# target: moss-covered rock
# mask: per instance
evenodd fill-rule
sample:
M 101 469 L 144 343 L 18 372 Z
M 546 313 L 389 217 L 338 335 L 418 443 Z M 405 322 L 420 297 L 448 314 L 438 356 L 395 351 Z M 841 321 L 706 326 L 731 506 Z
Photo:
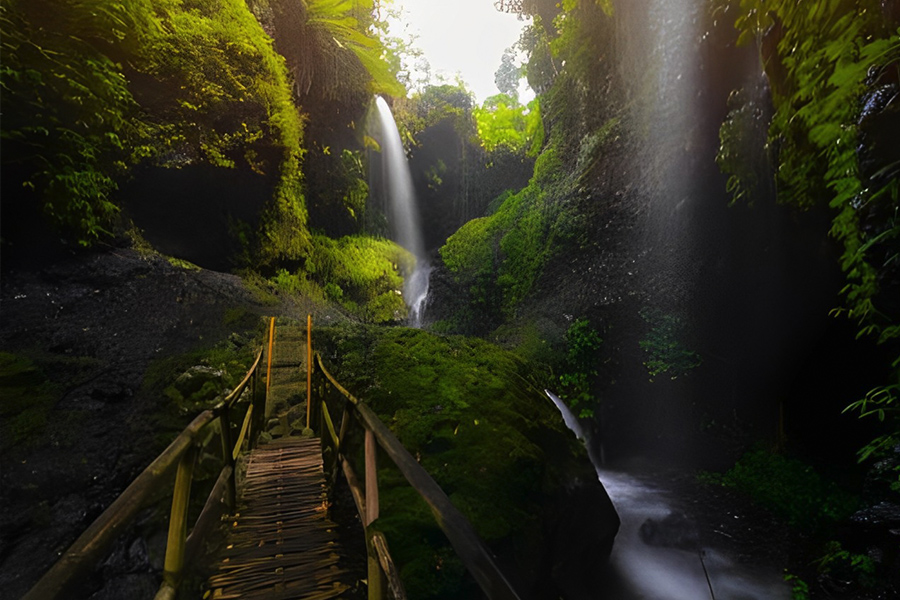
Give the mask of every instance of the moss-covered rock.
M 439 484 L 497 555 L 499 564 L 524 597 L 546 598 L 565 594 L 570 585 L 591 575 L 607 556 L 618 527 L 617 516 L 580 443 L 569 432 L 556 408 L 539 390 L 540 370 L 512 353 L 481 340 L 456 336 L 444 337 L 414 329 L 346 326 L 316 331 L 316 345 L 335 360 L 335 375 L 352 391 L 369 404 Z M 459 598 L 471 584 L 427 508 L 392 465 L 383 464 L 379 473 L 382 511 L 378 526 L 385 531 L 411 598 Z

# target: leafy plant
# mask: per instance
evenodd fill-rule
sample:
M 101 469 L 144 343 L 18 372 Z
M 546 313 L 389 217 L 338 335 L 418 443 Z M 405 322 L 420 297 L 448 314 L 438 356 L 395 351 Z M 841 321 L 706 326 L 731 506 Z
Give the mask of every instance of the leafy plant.
M 857 499 L 820 475 L 810 466 L 800 461 L 763 449 L 755 449 L 743 455 L 732 468 L 722 475 L 706 475 L 706 481 L 735 489 L 748 495 L 757 503 L 786 519 L 790 524 L 808 532 L 812 532 L 846 518 L 855 510 Z
M 662 312 L 656 309 L 644 308 L 640 313 L 641 317 L 649 324 L 650 328 L 645 338 L 639 342 L 639 346 L 645 353 L 647 359 L 643 364 L 647 369 L 652 381 L 654 377 L 663 374 L 668 375 L 673 380 L 688 373 L 702 364 L 702 359 L 696 352 L 689 350 L 684 346 L 685 330 L 683 322 L 680 317 Z
M 809 585 L 799 577 L 789 573 L 784 574 L 784 580 L 791 588 L 791 600 L 809 600 Z
M 876 567 L 875 562 L 867 554 L 852 553 L 844 549 L 840 542 L 832 540 L 825 545 L 825 554 L 815 562 L 818 573 L 824 573 L 839 572 L 848 574 L 865 587 L 870 587 L 875 583 Z
M 578 411 L 580 418 L 589 418 L 593 416 L 593 407 L 596 401 L 591 391 L 593 380 L 598 374 L 597 365 L 599 359 L 598 355 L 603 341 L 598 332 L 592 328 L 587 319 L 581 318 L 572 322 L 565 335 L 567 344 L 564 372 L 559 377 L 560 383 L 563 387 L 563 397 L 574 411 Z
M 900 191 L 900 164 L 889 150 L 874 148 L 870 130 L 879 128 L 877 116 L 896 118 L 896 108 L 878 106 L 870 92 L 897 80 L 900 63 L 900 30 L 883 17 L 882 7 L 875 0 L 833 0 L 809 5 L 788 0 L 719 2 L 718 10 L 731 5 L 739 8 L 736 23 L 741 43 L 756 42 L 770 84 L 774 109 L 766 142 L 775 151 L 775 174 L 779 201 L 800 208 L 828 205 L 834 213 L 830 234 L 844 246 L 840 263 L 846 277 L 843 306 L 832 313 L 844 315 L 858 323 L 860 335 L 871 335 L 883 344 L 900 337 L 900 316 L 890 295 L 895 295 L 900 225 L 896 209 Z M 730 177 L 729 184 L 737 200 L 747 196 L 746 191 L 754 186 L 733 151 L 739 122 L 747 117 L 736 108 L 721 130 L 720 164 Z M 848 408 L 864 414 L 894 414 L 895 385 L 882 386 Z M 893 431 L 873 441 L 860 452 L 864 459 L 898 438 L 898 419 L 892 418 Z M 875 153 L 867 159 L 870 165 L 863 169 L 862 158 Z
M 113 194 L 135 165 L 150 161 L 162 166 L 177 167 L 202 161 L 225 169 L 241 165 L 261 173 L 274 173 L 277 183 L 267 224 L 268 253 L 277 256 L 301 257 L 308 243 L 300 181 L 302 125 L 291 95 L 285 63 L 242 0 L 190 2 L 137 0 L 125 4 L 112 0 L 89 2 L 5 0 L 0 8 L 4 61 L 0 74 L 4 100 L 3 163 L 24 188 L 23 194 L 4 201 L 39 203 L 51 221 L 74 234 L 81 245 L 91 244 L 107 233 L 118 208 Z

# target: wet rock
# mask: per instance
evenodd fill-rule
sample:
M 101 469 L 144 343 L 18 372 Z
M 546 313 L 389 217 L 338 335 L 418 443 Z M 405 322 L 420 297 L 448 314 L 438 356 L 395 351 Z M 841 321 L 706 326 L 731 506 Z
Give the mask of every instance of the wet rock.
M 216 383 L 223 377 L 224 373 L 220 370 L 207 366 L 199 365 L 190 368 L 175 380 L 174 387 L 184 398 L 188 398 L 196 394 L 202 390 L 207 383 Z
M 90 596 L 88 600 L 121 600 L 127 598 L 152 598 L 158 590 L 159 584 L 156 576 L 148 573 L 128 574 L 107 580 L 102 589 Z
M 684 513 L 673 512 L 660 520 L 649 518 L 641 525 L 639 532 L 641 540 L 646 544 L 652 546 L 677 548 L 685 550 L 697 550 L 700 544 L 698 526 Z
M 105 403 L 116 403 L 125 401 L 133 397 L 134 393 L 131 388 L 119 382 L 111 381 L 101 382 L 94 386 L 90 393 L 90 398 L 97 401 Z
M 598 575 L 606 565 L 619 527 L 619 518 L 606 491 L 597 478 L 576 481 L 563 492 L 557 500 L 559 519 L 551 525 L 554 531 L 550 541 L 552 557 L 551 576 L 560 597 L 570 600 L 587 600 L 596 598 L 596 585 Z
M 83 495 L 77 494 L 70 494 L 54 504 L 51 511 L 52 520 L 56 524 L 64 524 L 87 525 L 88 517 L 91 508 L 91 504 Z

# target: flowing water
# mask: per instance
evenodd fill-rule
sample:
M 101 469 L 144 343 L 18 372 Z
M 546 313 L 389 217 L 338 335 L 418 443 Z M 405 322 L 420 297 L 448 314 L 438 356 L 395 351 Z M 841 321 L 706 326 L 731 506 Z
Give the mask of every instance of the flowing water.
M 700 533 L 702 529 L 692 516 L 678 509 L 678 499 L 672 497 L 651 474 L 637 474 L 610 470 L 594 458 L 589 450 L 588 454 L 619 515 L 621 523 L 610 557 L 610 572 L 603 582 L 602 597 L 612 600 L 788 600 L 792 595 L 781 575 L 773 570 L 739 563 L 727 551 L 705 542 Z M 590 449 L 587 435 L 579 421 L 564 402 L 548 390 L 548 396 L 558 408 L 567 426 Z
M 383 157 L 384 180 L 386 185 L 388 223 L 394 240 L 413 254 L 416 260 L 415 270 L 405 278 L 403 293 L 404 300 L 409 310 L 409 323 L 415 327 L 421 327 L 426 299 L 428 294 L 431 268 L 426 255 L 423 238 L 421 221 L 408 162 L 396 123 L 390 108 L 385 100 L 379 96 L 375 103 L 379 121 L 381 136 L 380 140 Z

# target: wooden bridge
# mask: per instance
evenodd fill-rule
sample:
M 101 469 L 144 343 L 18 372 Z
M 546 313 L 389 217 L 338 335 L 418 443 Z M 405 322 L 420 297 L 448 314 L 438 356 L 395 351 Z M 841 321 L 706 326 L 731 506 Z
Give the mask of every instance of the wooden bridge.
M 175 599 L 186 567 L 205 554 L 204 542 L 224 514 L 228 516 L 225 542 L 217 552 L 215 572 L 208 578 L 205 599 L 324 600 L 345 597 L 353 582 L 363 577 L 342 566 L 338 527 L 328 517 L 329 496 L 341 478 L 348 485 L 365 531 L 368 599 L 407 598 L 384 535 L 374 527 L 379 514 L 376 456 L 380 448 L 426 502 L 461 560 L 488 599 L 512 600 L 519 598 L 472 527 L 433 480 L 370 409 L 344 389 L 326 369 L 320 356 L 312 351 L 312 322 L 308 317 L 306 327 L 287 324 L 277 327 L 275 318 L 269 320 L 267 339 L 242 382 L 213 408 L 200 413 L 79 538 L 26 595 L 24 600 L 51 600 L 65 597 L 104 557 L 113 542 L 152 500 L 154 491 L 170 483 L 173 470 L 175 477 L 163 579 L 155 600 Z M 197 520 L 188 531 L 188 511 L 194 467 L 203 445 L 219 442 L 223 466 Z M 347 452 L 347 442 L 353 429 L 363 429 L 363 451 Z

